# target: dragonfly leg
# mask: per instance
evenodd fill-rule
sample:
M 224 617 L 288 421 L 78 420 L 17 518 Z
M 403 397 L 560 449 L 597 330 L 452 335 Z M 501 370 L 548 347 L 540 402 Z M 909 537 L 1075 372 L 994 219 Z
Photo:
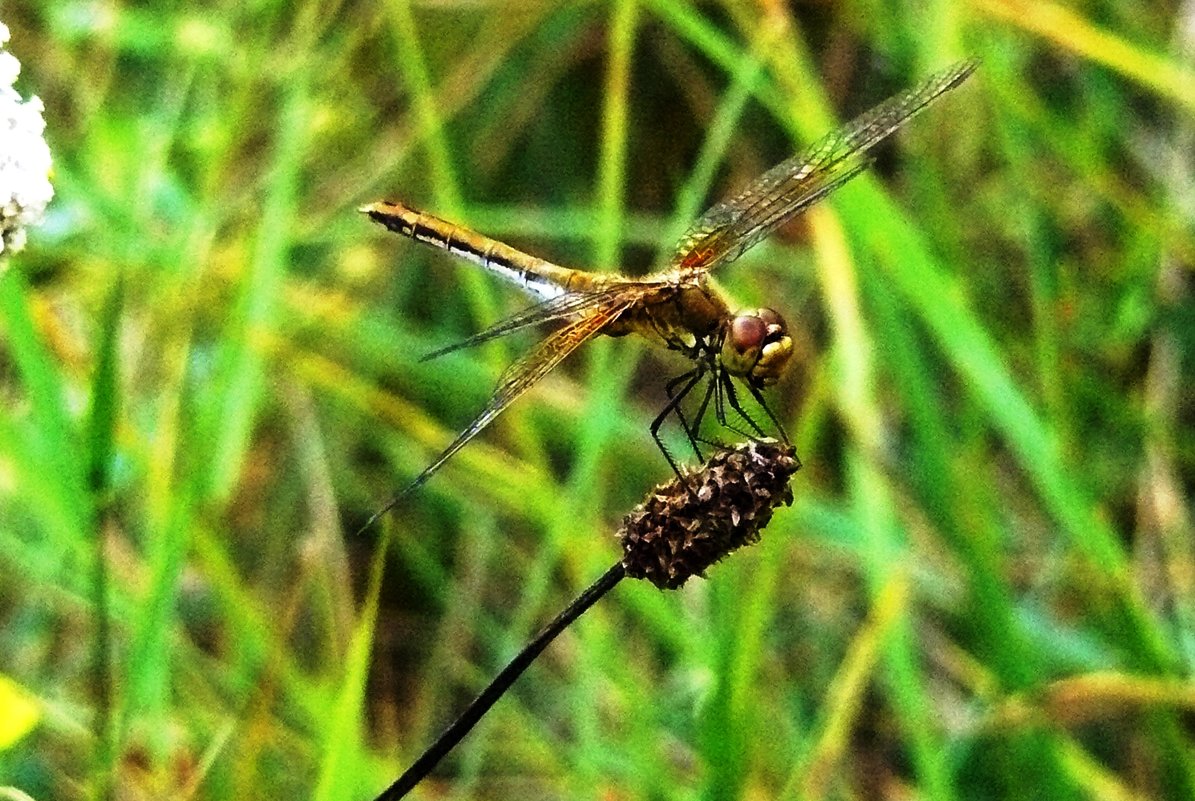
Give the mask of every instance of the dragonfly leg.
M 783 443 L 790 444 L 790 439 L 784 427 L 777 416 L 771 409 L 759 388 L 748 382 L 747 387 L 757 402 L 764 411 L 781 436 Z
M 669 393 L 670 397 L 667 404 L 651 423 L 650 428 L 651 436 L 677 476 L 683 482 L 687 481 L 659 435 L 659 431 L 665 419 L 672 413 L 677 413 L 695 450 L 697 446 L 693 433 L 689 428 L 682 414 L 678 411 L 681 403 L 701 379 L 704 372 L 700 367 L 689 372 L 687 383 L 675 394 Z
M 740 436 L 751 439 L 752 435 L 743 431 L 731 423 L 726 412 L 727 399 L 725 389 L 727 385 L 724 381 L 722 376 L 715 375 L 711 380 L 713 388 L 715 415 L 720 426 L 731 431 Z
M 715 414 L 716 419 L 723 428 L 729 427 L 725 409 L 725 403 L 723 395 L 723 385 L 716 372 L 712 379 Z
M 700 427 L 708 408 L 717 386 L 717 381 L 711 373 L 704 395 L 695 415 L 693 421 L 693 430 L 698 433 L 698 441 L 716 448 L 725 447 L 724 443 L 718 441 L 705 438 L 700 436 Z
M 730 406 L 750 427 L 755 436 L 761 438 L 766 436 L 765 432 L 761 428 L 746 411 L 742 406 L 733 382 L 728 373 L 721 374 L 721 379 L 725 384 L 727 400 Z
M 728 429 L 741 436 L 750 436 L 732 424 L 726 410 L 727 405 L 726 388 L 729 384 L 724 373 L 717 373 L 714 382 L 714 401 L 716 418 L 720 426 Z
M 669 380 L 665 387 L 666 395 L 670 400 L 674 398 L 677 386 L 690 379 L 696 374 L 702 372 L 704 368 L 700 367 L 696 367 L 691 370 L 683 373 Z
M 704 367 L 699 366 L 670 380 L 665 387 L 666 393 L 670 401 L 677 400 L 672 410 L 676 415 L 679 422 L 689 440 L 698 461 L 705 461 L 698 444 L 701 440 L 697 435 L 699 430 L 700 416 L 691 425 L 684 414 L 680 399 L 686 396 L 693 388 L 704 372 Z M 676 387 L 687 381 L 689 382 L 680 393 L 678 398 L 676 394 Z
M 739 402 L 730 375 L 724 370 L 720 370 L 716 379 L 715 404 L 716 415 L 720 425 L 740 436 L 749 439 L 755 439 L 766 435 L 745 412 Z M 753 431 L 746 431 L 731 422 L 725 410 L 728 405 L 744 420 L 750 425 Z

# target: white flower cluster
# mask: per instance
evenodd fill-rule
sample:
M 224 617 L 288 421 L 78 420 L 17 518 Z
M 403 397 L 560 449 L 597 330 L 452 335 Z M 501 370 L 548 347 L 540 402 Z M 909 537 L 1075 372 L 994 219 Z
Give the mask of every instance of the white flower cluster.
M 9 37 L 8 28 L 0 22 L 0 255 L 23 248 L 26 227 L 38 223 L 53 194 L 49 178 L 51 162 L 50 150 L 44 138 L 43 103 L 35 96 L 25 102 L 12 86 L 20 72 L 20 62 L 3 48 Z

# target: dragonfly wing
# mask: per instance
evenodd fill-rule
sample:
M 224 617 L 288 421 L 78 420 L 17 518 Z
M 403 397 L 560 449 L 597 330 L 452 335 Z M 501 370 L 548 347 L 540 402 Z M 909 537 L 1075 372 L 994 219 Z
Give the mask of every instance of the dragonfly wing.
M 494 392 L 478 416 L 462 430 L 454 440 L 393 500 L 376 517 L 423 484 L 455 454 L 487 426 L 516 399 L 538 382 L 579 346 L 600 332 L 634 301 L 630 298 L 618 298 L 605 306 L 592 310 L 585 316 L 553 332 L 528 353 L 510 366 L 502 375 Z
M 972 60 L 959 63 L 933 76 L 919 86 L 879 104 L 842 127 L 828 134 L 801 153 L 781 163 L 759 177 L 738 195 L 714 206 L 691 227 L 678 244 L 672 260 L 672 266 L 699 272 L 705 272 L 735 259 L 777 228 L 857 175 L 868 166 L 870 150 L 943 94 L 961 84 L 976 68 L 978 62 Z
M 641 287 L 638 283 L 618 283 L 599 290 L 589 291 L 574 291 L 540 302 L 514 314 L 463 340 L 436 350 L 421 357 L 422 362 L 465 348 L 482 344 L 493 339 L 537 325 L 556 322 L 584 315 L 594 309 L 599 309 L 615 301 L 618 295 L 625 293 L 627 289 Z

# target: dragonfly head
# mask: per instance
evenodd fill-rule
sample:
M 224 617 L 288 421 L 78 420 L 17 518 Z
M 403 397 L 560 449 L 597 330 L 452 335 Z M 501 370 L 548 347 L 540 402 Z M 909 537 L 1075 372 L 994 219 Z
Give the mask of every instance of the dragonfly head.
M 793 346 L 785 321 L 776 311 L 766 308 L 761 308 L 737 313 L 730 321 L 721 347 L 721 363 L 731 374 L 741 376 L 757 386 L 766 386 L 776 383 L 783 372 L 792 354 Z

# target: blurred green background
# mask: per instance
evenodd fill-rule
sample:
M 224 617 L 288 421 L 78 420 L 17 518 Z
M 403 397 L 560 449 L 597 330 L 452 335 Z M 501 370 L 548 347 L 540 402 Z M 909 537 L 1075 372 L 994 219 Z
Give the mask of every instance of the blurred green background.
M 592 343 L 521 400 L 382 525 L 357 538 L 351 533 L 479 410 L 504 365 L 536 340 L 528 335 L 421 364 L 418 356 L 474 332 L 526 303 L 517 293 L 443 254 L 385 233 L 355 212 L 358 204 L 391 195 L 564 264 L 645 272 L 703 208 L 843 120 L 963 57 L 981 57 L 981 70 L 882 148 L 878 166 L 718 276 L 741 303 L 775 305 L 793 326 L 798 363 L 769 394 L 806 464 L 763 540 L 676 593 L 625 581 L 554 645 L 414 797 L 556 799 L 1187 799 L 1195 797 L 1195 591 L 1192 266 L 1195 262 L 1195 5 L 1192 1 L 639 2 L 70 2 L 0 3 L 23 72 L 19 88 L 44 99 L 58 194 L 45 223 L 0 278 L 0 715 L 0 782 L 40 799 L 369 799 L 390 782 L 538 627 L 617 558 L 616 523 L 668 470 L 646 431 L 683 359 L 627 339 Z

